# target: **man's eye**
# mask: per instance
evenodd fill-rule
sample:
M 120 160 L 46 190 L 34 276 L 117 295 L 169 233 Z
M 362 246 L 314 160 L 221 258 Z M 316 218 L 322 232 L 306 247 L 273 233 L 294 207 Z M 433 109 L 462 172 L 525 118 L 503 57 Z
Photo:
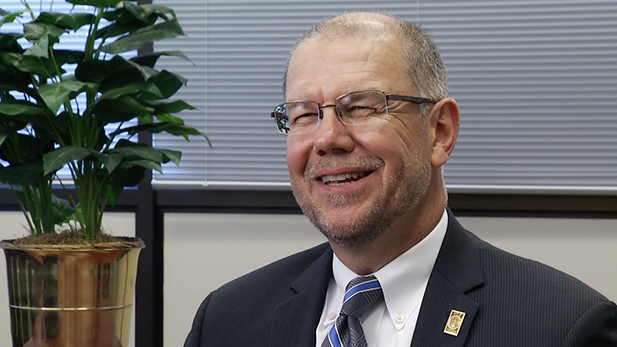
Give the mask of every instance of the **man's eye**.
M 349 108 L 350 112 L 359 111 L 364 111 L 368 110 L 371 111 L 375 111 L 375 109 L 373 107 L 357 105 L 355 105 Z
M 294 124 L 303 124 L 309 122 L 314 122 L 318 115 L 317 113 L 303 113 L 305 114 L 295 115 L 291 117 L 293 125 Z
M 377 113 L 376 109 L 372 107 L 357 105 L 355 105 L 349 108 L 348 107 L 347 112 L 346 112 L 349 117 L 356 118 L 362 118 L 369 117 Z

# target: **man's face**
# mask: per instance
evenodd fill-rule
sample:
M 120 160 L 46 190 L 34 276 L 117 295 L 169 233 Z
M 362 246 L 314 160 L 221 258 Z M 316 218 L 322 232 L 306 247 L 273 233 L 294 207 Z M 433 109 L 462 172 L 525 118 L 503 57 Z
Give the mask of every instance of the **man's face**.
M 287 140 L 287 162 L 294 194 L 303 211 L 331 242 L 345 246 L 357 246 L 369 243 L 395 224 L 412 215 L 423 202 L 431 178 L 431 145 L 427 120 L 422 116 L 418 104 L 390 100 L 388 117 L 375 119 L 369 123 L 360 125 L 345 125 L 339 120 L 333 107 L 323 108 L 324 116 L 316 131 L 298 134 L 290 133 Z M 321 105 L 332 104 L 339 95 L 362 90 L 378 89 L 390 94 L 417 95 L 404 70 L 398 43 L 395 39 L 377 42 L 366 39 L 351 39 L 341 40 L 313 39 L 300 45 L 291 58 L 288 72 L 286 95 L 287 101 L 298 100 L 316 101 Z

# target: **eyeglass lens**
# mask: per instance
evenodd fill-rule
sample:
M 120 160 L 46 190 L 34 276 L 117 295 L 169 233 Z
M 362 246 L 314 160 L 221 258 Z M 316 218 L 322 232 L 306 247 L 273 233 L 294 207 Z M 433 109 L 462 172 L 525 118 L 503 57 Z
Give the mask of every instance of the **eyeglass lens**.
M 377 117 L 382 117 L 387 115 L 387 101 L 384 93 L 376 90 L 370 90 L 368 91 L 354 92 L 349 94 L 343 95 L 336 99 L 335 104 L 336 111 L 339 118 L 344 124 L 351 125 L 366 123 Z M 274 116 L 276 120 L 277 126 L 282 133 L 300 133 L 314 130 L 318 127 L 323 107 L 331 107 L 328 105 L 320 106 L 317 102 L 311 101 L 286 102 L 280 105 L 275 108 Z

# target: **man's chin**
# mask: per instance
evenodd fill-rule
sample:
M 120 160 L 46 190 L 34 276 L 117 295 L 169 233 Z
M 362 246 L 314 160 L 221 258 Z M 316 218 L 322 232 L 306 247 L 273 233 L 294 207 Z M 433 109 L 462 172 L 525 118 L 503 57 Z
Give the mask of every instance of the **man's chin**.
M 356 247 L 363 246 L 375 240 L 382 232 L 382 228 L 376 228 L 366 225 L 365 222 L 347 218 L 338 218 L 334 221 L 320 220 L 311 219 L 313 223 L 317 228 L 328 240 L 330 242 L 342 247 Z
M 351 234 L 342 234 L 324 230 L 320 229 L 321 233 L 325 235 L 329 242 L 337 245 L 341 247 L 350 248 L 356 248 L 364 246 L 369 244 L 377 238 L 381 233 L 380 231 L 363 232 Z

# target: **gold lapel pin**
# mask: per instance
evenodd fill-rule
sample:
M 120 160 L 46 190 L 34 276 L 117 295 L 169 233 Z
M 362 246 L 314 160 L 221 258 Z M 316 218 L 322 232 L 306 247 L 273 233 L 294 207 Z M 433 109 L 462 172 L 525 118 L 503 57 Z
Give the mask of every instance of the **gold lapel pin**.
M 459 311 L 455 310 L 451 310 L 450 314 L 445 327 L 444 333 L 455 336 L 459 336 L 458 335 L 466 313 Z

